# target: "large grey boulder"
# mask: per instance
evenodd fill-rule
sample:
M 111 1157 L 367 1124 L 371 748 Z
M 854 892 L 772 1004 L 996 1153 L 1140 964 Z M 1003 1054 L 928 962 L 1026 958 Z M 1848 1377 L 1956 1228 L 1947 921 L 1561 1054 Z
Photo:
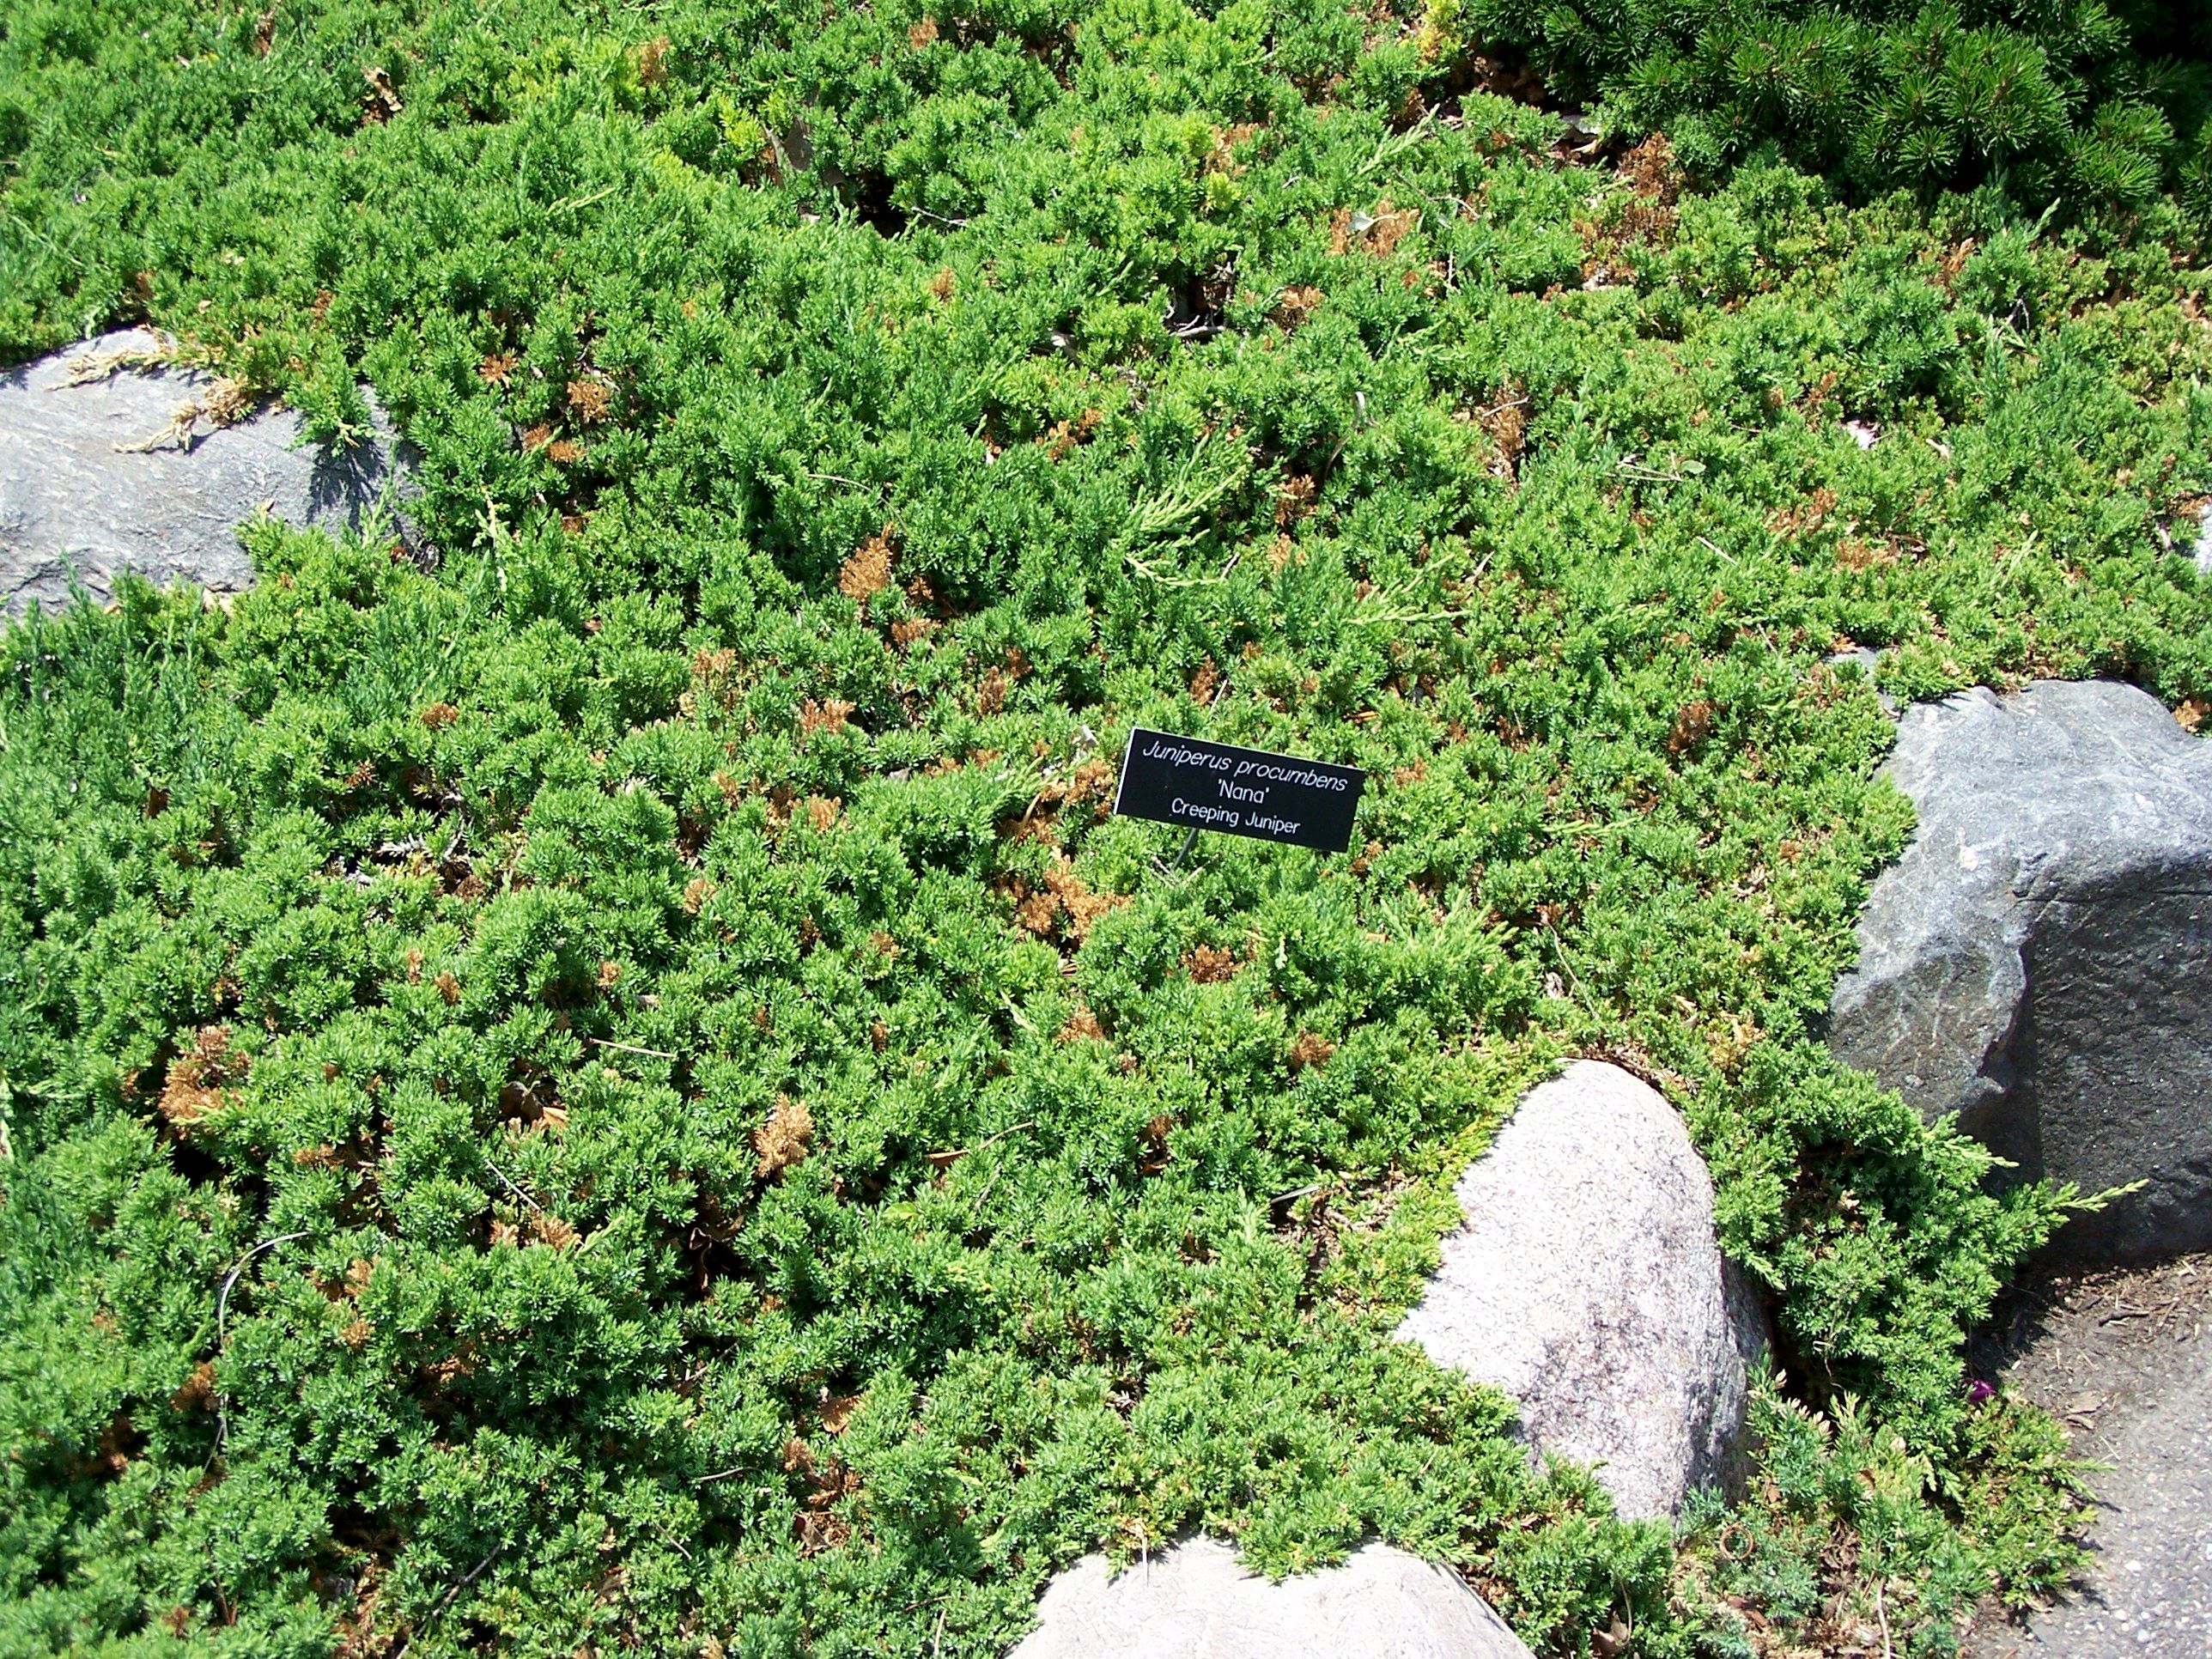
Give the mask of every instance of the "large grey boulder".
M 1038 1607 L 1039 1628 L 1014 1649 L 1008 1659 L 1532 1659 L 1529 1650 L 1458 1576 L 1394 1548 L 1370 1543 L 1337 1566 L 1271 1583 L 1244 1571 L 1231 1547 L 1198 1537 L 1112 1575 L 1104 1557 L 1092 1554 L 1054 1580 Z
M 137 367 L 118 358 L 157 354 L 163 343 L 147 331 L 130 330 L 0 374 L 0 611 L 20 611 L 33 599 L 52 609 L 66 600 L 71 571 L 95 597 L 108 597 L 118 573 L 130 568 L 162 586 L 182 583 L 222 592 L 243 589 L 252 574 L 235 528 L 264 509 L 292 524 L 354 530 L 381 503 L 397 507 L 404 476 L 381 419 L 371 437 L 340 455 L 299 445 L 303 420 L 295 410 L 270 410 L 225 425 L 179 414 L 218 401 L 218 387 L 207 375 L 173 367 Z
M 1858 927 L 1860 959 L 1833 994 L 1829 1042 L 1839 1057 L 1874 1073 L 1931 1119 L 1955 1112 L 1960 1127 L 2020 1167 L 2011 1179 L 2051 1176 L 2093 1192 L 2143 1180 L 2146 1190 L 2066 1224 L 2051 1246 L 2055 1260 L 2075 1262 L 2139 1261 L 2212 1247 L 2212 1031 L 2203 1018 L 2203 988 L 2212 981 L 2212 747 L 2187 735 L 2160 702 L 2118 683 L 2038 682 L 2004 699 L 1980 689 L 1907 711 L 1886 772 L 1918 809 L 1918 830 L 1901 859 L 1876 880 Z
M 1529 1092 L 1456 1188 L 1465 1223 L 1443 1243 L 1441 1267 L 1398 1334 L 1421 1343 L 1439 1364 L 1459 1368 L 1514 1397 L 1531 1448 L 1590 1464 L 1626 1516 L 1671 1516 L 1693 1487 L 1735 1483 L 1744 1462 L 1748 1376 L 1766 1342 L 1764 1312 L 1716 1243 L 1712 1182 L 1676 1113 L 1656 1091 L 1617 1066 L 1581 1060 Z

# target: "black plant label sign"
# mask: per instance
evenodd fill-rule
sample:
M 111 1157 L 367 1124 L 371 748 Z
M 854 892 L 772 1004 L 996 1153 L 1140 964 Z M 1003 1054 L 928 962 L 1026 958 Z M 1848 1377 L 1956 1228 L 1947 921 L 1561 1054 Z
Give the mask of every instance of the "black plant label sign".
M 1218 744 L 1139 727 L 1132 731 L 1123 757 L 1114 812 L 1194 830 L 1212 830 L 1332 853 L 1347 849 L 1365 774 L 1358 769 L 1283 754 Z

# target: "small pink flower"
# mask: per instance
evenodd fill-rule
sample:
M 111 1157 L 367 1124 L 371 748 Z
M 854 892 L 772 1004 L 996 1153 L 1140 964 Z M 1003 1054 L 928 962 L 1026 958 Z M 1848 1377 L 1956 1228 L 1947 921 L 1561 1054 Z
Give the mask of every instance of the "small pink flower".
M 1968 1404 L 1974 1406 L 1980 1406 L 1995 1398 L 1996 1394 L 1995 1388 L 1987 1382 L 1978 1378 L 1970 1380 L 1966 1392 Z

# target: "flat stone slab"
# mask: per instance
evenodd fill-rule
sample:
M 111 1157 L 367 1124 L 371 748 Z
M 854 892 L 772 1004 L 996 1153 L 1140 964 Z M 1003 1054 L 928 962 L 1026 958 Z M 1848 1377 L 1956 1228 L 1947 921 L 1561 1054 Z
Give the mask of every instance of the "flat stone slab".
M 1339 1565 L 1272 1583 L 1245 1571 L 1228 1545 L 1195 1537 L 1113 1575 L 1103 1555 L 1088 1556 L 1051 1582 L 1038 1607 L 1039 1627 L 1013 1650 L 1008 1659 L 1533 1659 L 1529 1650 L 1457 1575 L 1395 1548 L 1370 1542 Z
M 2195 1255 L 2159 1266 L 2034 1285 L 2015 1301 L 2015 1317 L 1993 1356 L 2008 1384 L 2068 1423 L 2075 1455 L 2100 1466 L 2087 1474 L 2099 1508 L 2088 1536 L 2094 1557 L 2080 1586 L 2052 1607 L 2016 1624 L 1993 1609 L 1978 1620 L 1966 1652 L 1973 1659 L 2118 1659 L 2118 1656 L 2212 1654 L 2212 1255 Z
M 119 367 L 79 381 L 71 365 L 159 351 L 163 342 L 145 331 L 126 331 L 0 374 L 0 610 L 19 612 L 34 600 L 50 610 L 67 602 L 71 572 L 96 599 L 110 598 L 117 574 L 132 569 L 161 587 L 182 583 L 219 592 L 241 591 L 252 574 L 235 529 L 263 509 L 293 525 L 356 531 L 380 503 L 408 493 L 388 427 L 342 455 L 298 446 L 304 422 L 296 410 L 270 410 L 222 427 L 204 418 L 179 426 L 179 410 L 209 399 L 215 383 L 198 371 Z
M 1521 1431 L 1534 1448 L 1590 1465 L 1624 1516 L 1668 1517 L 1694 1487 L 1732 1485 L 1742 1471 L 1749 1373 L 1766 1343 L 1765 1314 L 1717 1244 L 1711 1179 L 1675 1111 L 1654 1089 L 1618 1067 L 1585 1060 L 1530 1091 L 1456 1188 L 1465 1223 L 1443 1242 L 1441 1267 L 1398 1334 L 1422 1344 L 1436 1361 L 1498 1387 L 1519 1402 Z
M 2144 1261 L 2212 1248 L 2212 1044 L 2203 1031 L 2201 989 L 2212 977 L 2212 745 L 2189 736 L 2159 702 L 2136 688 L 2111 682 L 2038 682 L 2004 699 L 1982 689 L 1907 710 L 1886 774 L 1915 802 L 1920 826 L 1901 859 L 1876 880 L 1858 928 L 1860 958 L 1833 994 L 1829 1042 L 1841 1059 L 1872 1072 L 1932 1120 L 1947 1114 L 2028 1177 L 2072 1180 L 2090 1194 L 2142 1180 L 2147 1189 L 2067 1224 L 2053 1241 L 2051 1259 L 2083 1266 Z

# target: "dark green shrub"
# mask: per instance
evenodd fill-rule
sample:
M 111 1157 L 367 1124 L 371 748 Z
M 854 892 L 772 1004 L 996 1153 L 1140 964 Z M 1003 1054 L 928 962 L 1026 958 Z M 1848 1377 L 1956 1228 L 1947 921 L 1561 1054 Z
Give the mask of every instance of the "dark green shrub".
M 2212 143 L 2212 43 L 2202 9 L 2136 0 L 1853 0 L 1841 6 L 1801 0 L 1607 0 L 1548 7 L 1472 0 L 1459 27 L 1468 40 L 1523 53 L 1564 92 L 1602 99 L 1632 127 L 1667 132 L 1686 163 L 1706 168 L 1771 143 L 1865 191 L 1962 185 L 1993 177 L 2033 205 L 2143 210 L 2166 192 L 2178 192 L 2203 225 L 2207 145 Z

